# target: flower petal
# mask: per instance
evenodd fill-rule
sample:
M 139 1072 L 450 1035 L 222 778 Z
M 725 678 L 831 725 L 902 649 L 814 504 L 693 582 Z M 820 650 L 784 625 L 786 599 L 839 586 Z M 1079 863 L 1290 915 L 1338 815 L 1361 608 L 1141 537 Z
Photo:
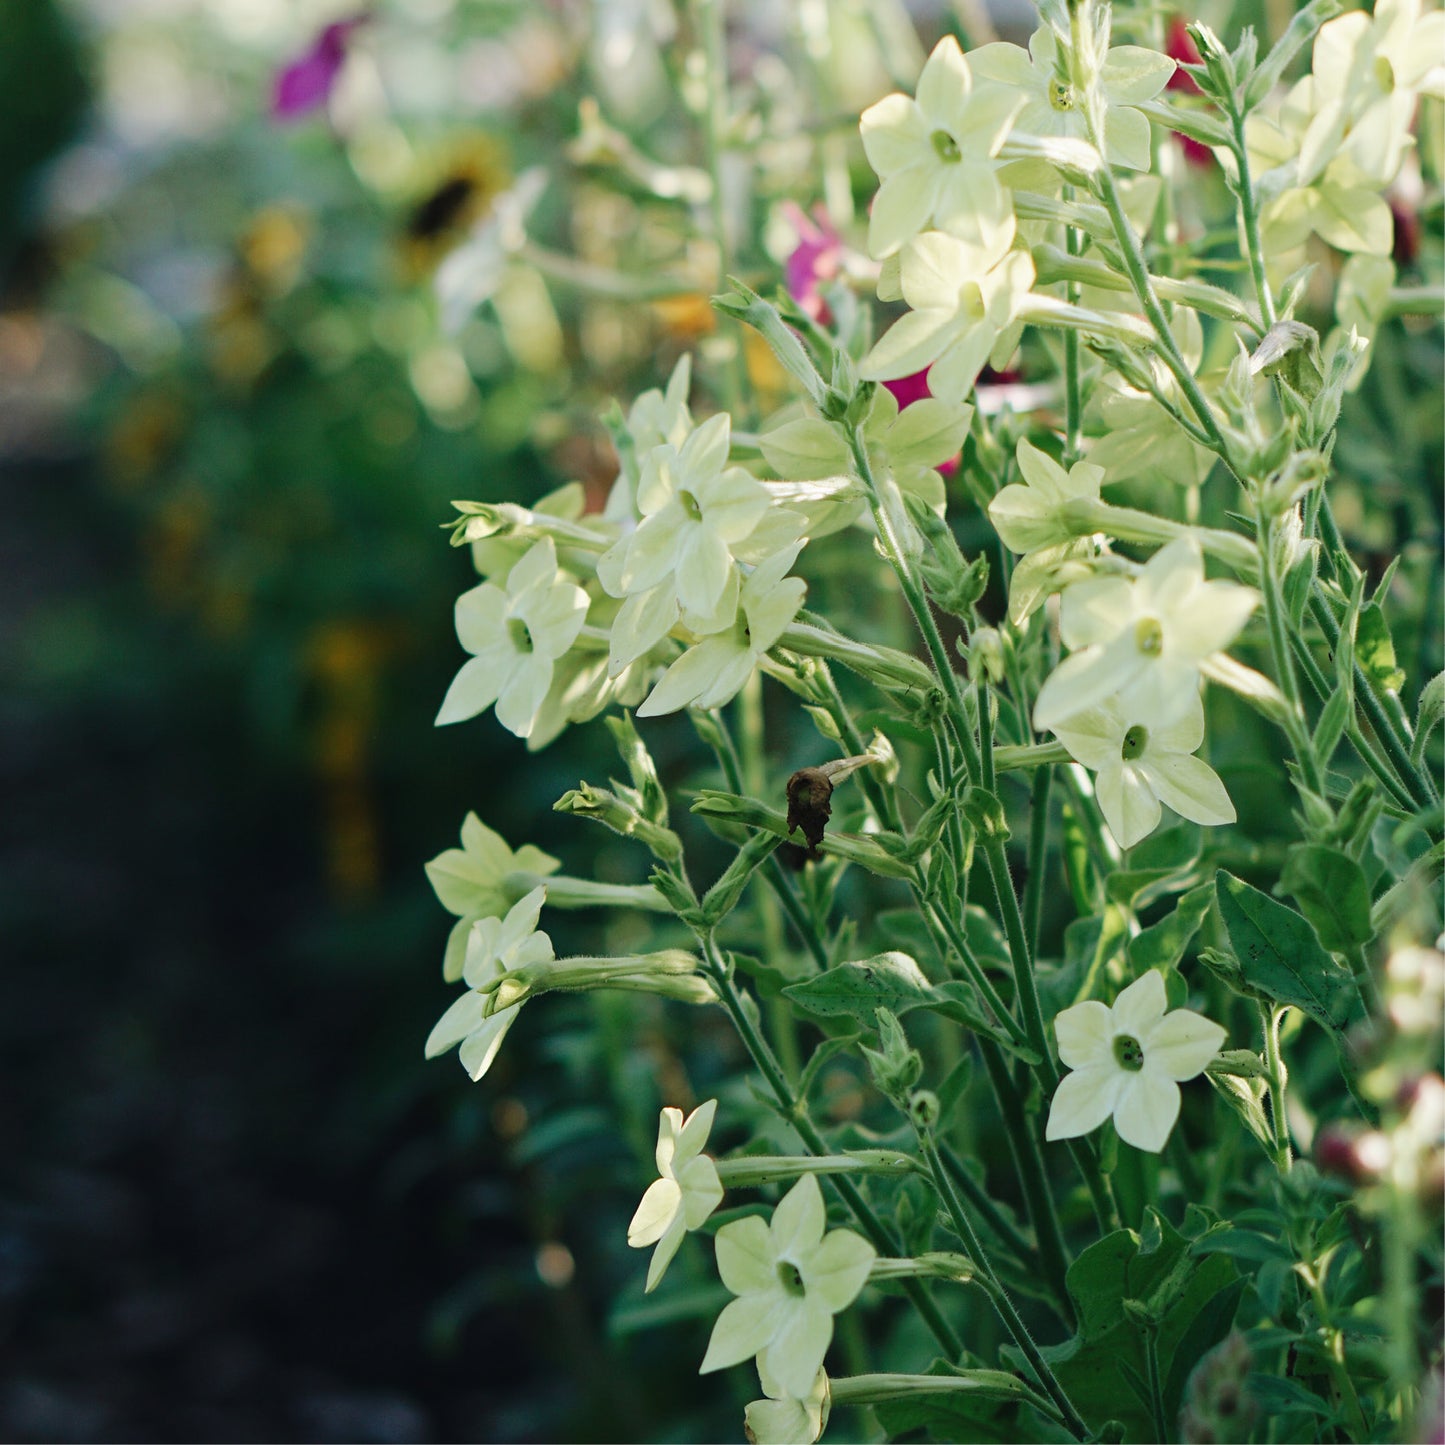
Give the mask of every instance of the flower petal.
M 1202 759 L 1184 754 L 1146 762 L 1140 770 L 1147 776 L 1158 798 L 1182 817 L 1201 825 L 1212 826 L 1230 823 L 1236 820 L 1235 809 L 1220 778 Z
M 535 720 L 550 687 L 553 673 L 553 661 L 539 654 L 532 654 L 520 660 L 505 684 L 496 704 L 495 713 L 497 720 L 516 736 L 526 738 L 532 730 Z
M 1121 848 L 1130 848 L 1154 831 L 1161 818 L 1160 802 L 1150 785 L 1150 774 L 1140 767 L 1115 761 L 1099 771 L 1095 790 L 1098 803 L 1110 830 Z
M 1164 1146 L 1180 1111 L 1181 1097 L 1178 1084 L 1162 1073 L 1156 1073 L 1147 1068 L 1128 1077 L 1114 1112 L 1114 1124 L 1121 1140 L 1141 1150 L 1158 1153 Z
M 833 1336 L 834 1325 L 832 1313 L 808 1299 L 800 1303 L 804 1307 L 795 1309 L 783 1327 L 779 1328 L 763 1353 L 764 1366 L 789 1397 L 805 1399 L 822 1364 Z
M 447 1051 L 482 1025 L 488 1000 L 482 995 L 470 989 L 452 1002 L 431 1032 L 425 1044 L 425 1057 L 429 1059 Z
M 895 92 L 863 111 L 859 127 L 864 150 L 870 165 L 880 177 L 886 177 L 906 167 L 914 165 L 926 156 L 929 143 L 928 125 L 913 98 Z
M 629 1246 L 636 1248 L 644 1247 L 657 1243 L 679 1217 L 683 1192 L 675 1179 L 664 1177 L 653 1181 L 646 1191 L 628 1227 L 627 1240 Z
M 862 1290 L 877 1252 L 871 1243 L 850 1229 L 836 1229 L 829 1232 L 818 1247 L 807 1258 L 800 1270 L 809 1299 L 815 1298 L 834 1314 L 847 1307 Z
M 935 168 L 917 164 L 898 171 L 883 180 L 874 200 L 869 223 L 868 250 L 875 259 L 881 259 L 896 252 L 906 243 L 919 235 L 931 218 L 938 195 L 940 178 Z
M 755 1214 L 723 1226 L 717 1233 L 715 1244 L 718 1271 L 724 1285 L 736 1295 L 752 1295 L 774 1291 L 778 1285 L 773 1248 L 767 1222 Z
M 1087 1069 L 1113 1063 L 1112 1049 L 1113 1025 L 1111 1010 L 1098 1000 L 1088 1000 L 1059 1012 L 1054 1021 L 1060 1059 L 1071 1070 Z
M 706 1144 L 716 1112 L 718 1100 L 714 1098 L 706 1101 L 692 1110 L 678 1132 L 676 1157 L 680 1162 L 694 1159 Z
M 725 1195 L 716 1166 L 712 1159 L 704 1154 L 687 1162 L 678 1172 L 678 1178 L 683 1190 L 683 1216 L 688 1230 L 697 1230 L 714 1211 Z
M 678 1249 L 687 1232 L 682 1217 L 674 1217 L 670 1226 L 658 1241 L 650 1262 L 644 1292 L 651 1293 L 663 1277 L 667 1268 Z
M 761 1352 L 772 1338 L 776 1329 L 775 1311 L 783 1298 L 779 1290 L 765 1295 L 751 1294 L 732 1301 L 724 1308 L 714 1326 L 699 1373 L 704 1374 L 739 1363 Z
M 460 1061 L 473 1081 L 477 1081 L 486 1073 L 522 1006 L 518 1003 L 495 1013 L 464 1041 L 459 1052 Z
M 1113 1026 L 1116 1032 L 1127 1034 L 1141 1042 L 1163 1016 L 1167 1005 L 1167 995 L 1163 975 L 1158 969 L 1150 969 L 1128 986 L 1117 996 L 1112 1007 Z
M 1106 1065 L 1073 1071 L 1063 1078 L 1054 1094 L 1044 1136 L 1050 1141 L 1076 1137 L 1095 1130 L 1113 1112 L 1118 1092 L 1126 1080 L 1122 1071 L 1111 1061 Z
M 704 524 L 697 524 L 689 528 L 676 559 L 676 582 L 677 596 L 683 608 L 699 614 L 708 615 L 715 609 L 727 586 L 732 560 L 726 545 L 716 532 Z
M 498 667 L 493 659 L 473 656 L 460 669 L 450 686 L 435 720 L 437 727 L 468 719 L 484 711 L 496 701 L 502 685 L 508 680 L 506 671 Z
M 458 596 L 454 609 L 454 621 L 458 638 L 465 650 L 475 655 L 485 652 L 495 646 L 503 630 L 508 598 L 502 589 L 490 583 L 483 582 Z
M 770 1223 L 771 1249 L 774 1259 L 789 1255 L 798 1261 L 820 1245 L 826 1224 L 826 1212 L 820 1187 L 814 1175 L 808 1174 L 801 1177 L 778 1204 Z
M 1226 1029 L 1192 1010 L 1178 1009 L 1167 1014 L 1140 1041 L 1144 1050 L 1146 1070 L 1159 1070 L 1173 1080 L 1184 1081 L 1197 1077 L 1215 1056 L 1226 1036 Z

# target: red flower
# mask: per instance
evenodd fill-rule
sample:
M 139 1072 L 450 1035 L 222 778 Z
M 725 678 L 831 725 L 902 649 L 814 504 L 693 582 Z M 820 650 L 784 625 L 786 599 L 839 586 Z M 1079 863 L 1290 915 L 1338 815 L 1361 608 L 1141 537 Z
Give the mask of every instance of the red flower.
M 368 18 L 364 13 L 329 24 L 323 29 L 306 52 L 277 73 L 272 92 L 271 115 L 276 120 L 292 120 L 321 106 L 328 100 L 345 60 L 346 48 L 352 32 Z

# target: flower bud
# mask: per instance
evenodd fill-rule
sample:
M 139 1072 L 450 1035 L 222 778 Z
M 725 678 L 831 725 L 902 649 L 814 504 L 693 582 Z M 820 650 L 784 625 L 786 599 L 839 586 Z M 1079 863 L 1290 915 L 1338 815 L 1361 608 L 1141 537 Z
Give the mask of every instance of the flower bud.
M 907 1108 L 910 1094 L 922 1075 L 922 1059 L 918 1051 L 910 1047 L 902 1027 L 897 1018 L 888 1009 L 878 1008 L 875 1012 L 878 1023 L 881 1051 L 862 1048 L 874 1082 L 879 1091 L 894 1102 Z

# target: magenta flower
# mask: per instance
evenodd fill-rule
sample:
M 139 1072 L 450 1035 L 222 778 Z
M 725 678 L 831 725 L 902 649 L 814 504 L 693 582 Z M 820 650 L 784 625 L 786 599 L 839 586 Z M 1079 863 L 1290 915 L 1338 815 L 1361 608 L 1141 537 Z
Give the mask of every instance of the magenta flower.
M 805 313 L 822 325 L 828 325 L 833 318 L 820 292 L 820 283 L 836 278 L 841 269 L 842 241 L 820 210 L 816 210 L 812 219 L 793 202 L 786 206 L 789 220 L 798 233 L 799 241 L 785 263 L 785 284 L 789 293 Z
M 284 121 L 295 119 L 323 105 L 328 100 L 345 61 L 347 46 L 352 32 L 369 18 L 364 13 L 326 25 L 307 51 L 276 74 L 270 110 L 273 119 Z

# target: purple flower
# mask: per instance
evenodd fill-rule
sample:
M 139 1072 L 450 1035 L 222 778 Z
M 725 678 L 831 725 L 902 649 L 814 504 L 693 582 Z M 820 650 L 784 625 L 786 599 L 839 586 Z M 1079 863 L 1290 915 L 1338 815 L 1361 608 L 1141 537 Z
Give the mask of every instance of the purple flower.
M 276 74 L 271 103 L 271 116 L 277 120 L 293 120 L 324 104 L 328 99 L 343 66 L 351 33 L 369 17 L 363 13 L 326 25 L 307 51 Z

